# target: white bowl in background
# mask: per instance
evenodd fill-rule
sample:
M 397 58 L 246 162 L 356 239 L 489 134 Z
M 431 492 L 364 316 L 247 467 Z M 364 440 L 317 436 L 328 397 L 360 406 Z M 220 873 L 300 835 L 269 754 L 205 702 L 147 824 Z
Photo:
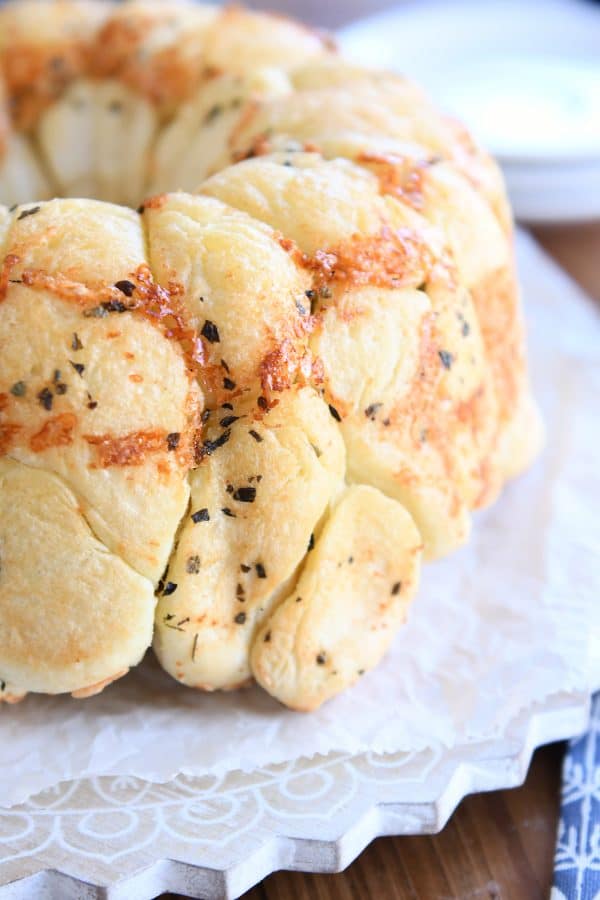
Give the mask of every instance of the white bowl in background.
M 581 0 L 544 0 L 530 5 L 513 0 L 493 1 L 483 4 L 469 0 L 454 0 L 450 3 L 431 0 L 424 3 L 405 3 L 396 8 L 349 25 L 338 35 L 343 52 L 364 64 L 395 69 L 421 82 L 441 106 L 465 121 L 477 138 L 497 157 L 503 169 L 516 216 L 526 221 L 551 222 L 600 219 L 600 7 Z

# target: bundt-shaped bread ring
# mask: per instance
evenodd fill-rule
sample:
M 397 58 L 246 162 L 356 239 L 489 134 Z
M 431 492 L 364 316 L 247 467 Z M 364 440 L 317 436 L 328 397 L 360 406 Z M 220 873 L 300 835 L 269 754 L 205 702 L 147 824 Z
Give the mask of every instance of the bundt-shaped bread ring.
M 0 9 L 0 68 L 4 93 L 0 175 L 0 443 L 0 698 L 13 703 L 29 691 L 89 696 L 128 671 L 152 642 L 163 667 L 182 683 L 205 690 L 232 689 L 253 679 L 290 708 L 313 709 L 378 663 L 403 620 L 418 583 L 420 560 L 449 553 L 468 539 L 471 511 L 494 500 L 504 482 L 527 466 L 540 445 L 540 423 L 529 389 L 507 200 L 497 168 L 458 125 L 439 114 L 417 88 L 397 76 L 361 70 L 342 61 L 319 35 L 278 17 L 180 2 L 22 2 Z

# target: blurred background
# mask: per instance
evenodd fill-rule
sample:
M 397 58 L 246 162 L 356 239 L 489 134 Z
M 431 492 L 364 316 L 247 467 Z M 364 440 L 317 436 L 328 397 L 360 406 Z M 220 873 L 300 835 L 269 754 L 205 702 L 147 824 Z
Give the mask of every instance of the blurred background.
M 398 4 L 389 0 L 328 0 L 283 0 L 266 0 L 262 2 L 248 2 L 244 4 L 259 9 L 269 9 L 292 16 L 301 18 L 306 22 L 316 26 L 334 29 L 340 28 L 356 19 L 373 14 L 384 9 L 390 9 Z
M 517 218 L 530 223 L 558 223 L 600 221 L 600 3 L 585 0 L 400 0 L 256 0 L 251 6 L 270 9 L 298 17 L 315 26 L 334 29 L 341 49 L 360 63 L 388 68 L 411 76 L 423 84 L 442 107 L 462 119 L 502 165 Z

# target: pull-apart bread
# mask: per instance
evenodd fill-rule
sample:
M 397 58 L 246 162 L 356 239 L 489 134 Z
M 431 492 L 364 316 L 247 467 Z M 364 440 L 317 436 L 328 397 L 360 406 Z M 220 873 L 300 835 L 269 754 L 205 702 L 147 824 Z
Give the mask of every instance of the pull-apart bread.
M 417 587 L 421 560 L 444 556 L 468 540 L 472 510 L 494 501 L 504 483 L 530 463 L 540 444 L 540 424 L 529 390 L 509 213 L 499 171 L 462 128 L 436 111 L 415 86 L 396 76 L 363 70 L 342 61 L 323 37 L 279 17 L 182 2 L 22 2 L 0 10 L 1 138 L 0 181 L 0 459 L 0 699 L 13 703 L 28 692 L 94 694 L 136 665 L 152 642 L 160 663 L 178 682 L 204 690 L 233 689 L 253 679 L 287 706 L 308 711 L 351 684 L 380 660 L 404 620 Z

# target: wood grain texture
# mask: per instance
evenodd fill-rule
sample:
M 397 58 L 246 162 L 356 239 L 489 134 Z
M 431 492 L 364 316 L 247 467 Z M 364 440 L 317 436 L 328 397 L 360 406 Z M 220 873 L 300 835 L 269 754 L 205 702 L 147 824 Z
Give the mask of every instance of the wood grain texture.
M 547 226 L 533 231 L 535 237 L 555 259 L 584 289 L 593 298 L 600 302 L 600 222 L 578 226 Z

